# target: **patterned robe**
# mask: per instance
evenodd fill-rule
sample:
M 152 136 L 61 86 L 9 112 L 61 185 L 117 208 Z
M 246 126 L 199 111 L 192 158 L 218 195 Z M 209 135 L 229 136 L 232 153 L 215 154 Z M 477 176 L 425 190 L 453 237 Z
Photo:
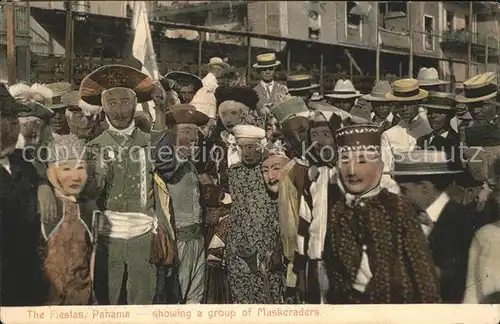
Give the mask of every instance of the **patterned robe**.
M 277 201 L 271 199 L 266 190 L 261 174 L 260 165 L 250 168 L 242 164 L 229 168 L 229 180 L 231 196 L 233 200 L 230 216 L 228 218 L 226 244 L 224 257 L 228 268 L 228 277 L 233 297 L 233 303 L 254 304 L 279 303 L 281 299 L 282 280 L 280 271 L 268 273 L 268 286 L 266 287 L 265 278 L 259 271 L 259 266 L 267 252 L 273 252 L 280 239 Z M 268 292 L 273 300 L 268 300 Z

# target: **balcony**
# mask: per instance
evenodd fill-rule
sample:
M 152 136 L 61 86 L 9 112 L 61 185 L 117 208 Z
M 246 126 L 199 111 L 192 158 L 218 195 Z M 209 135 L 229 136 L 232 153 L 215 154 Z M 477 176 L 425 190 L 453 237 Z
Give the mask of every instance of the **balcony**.
M 461 30 L 456 30 L 446 31 L 442 33 L 441 38 L 441 47 L 446 50 L 451 50 L 455 51 L 466 50 L 468 46 L 469 40 L 471 40 L 472 50 L 475 55 L 481 56 L 485 56 L 486 47 L 488 47 L 489 55 L 494 56 L 498 55 L 498 43 L 497 38 L 500 35 L 484 35 L 477 33 L 471 33 L 463 29 Z
M 380 36 L 381 46 L 385 48 L 404 49 L 409 49 L 409 38 L 407 32 L 398 32 L 382 28 L 379 29 Z

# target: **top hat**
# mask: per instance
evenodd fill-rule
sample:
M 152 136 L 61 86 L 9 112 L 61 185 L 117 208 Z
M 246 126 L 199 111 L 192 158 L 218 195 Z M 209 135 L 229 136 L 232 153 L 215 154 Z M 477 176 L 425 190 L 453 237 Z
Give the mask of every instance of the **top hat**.
M 419 89 L 419 85 L 417 80 L 408 78 L 404 79 L 396 80 L 393 85 L 393 91 L 386 94 L 385 96 L 387 100 L 396 101 L 418 101 L 427 98 L 428 94 L 427 90 Z
M 267 68 L 279 66 L 282 63 L 276 59 L 276 57 L 275 53 L 265 53 L 267 54 L 263 54 L 257 55 L 257 63 L 254 64 L 253 67 L 258 69 L 261 68 Z
M 419 70 L 417 77 L 417 79 L 419 86 L 430 86 L 447 84 L 450 82 L 444 81 L 439 79 L 438 71 L 434 68 L 428 68 L 424 67 Z
M 486 72 L 488 73 L 481 74 L 471 78 L 463 82 L 463 86 L 464 92 L 460 94 L 455 97 L 455 101 L 462 103 L 468 103 L 477 102 L 485 100 L 490 99 L 497 96 L 497 81 L 496 74 L 491 72 Z
M 193 85 L 194 89 L 195 92 L 204 86 L 203 85 L 202 80 L 197 76 L 190 73 L 179 71 L 168 72 L 164 77 L 164 79 L 171 80 L 175 81 L 175 82 L 181 86 L 186 85 Z
M 411 152 L 399 153 L 395 160 L 393 175 L 398 176 L 417 176 L 430 175 L 453 174 L 462 172 L 464 170 L 457 170 L 453 163 L 449 161 L 448 157 L 445 151 L 427 150 L 416 150 Z
M 136 94 L 138 104 L 152 100 L 152 96 L 151 95 L 156 86 L 154 82 L 149 76 L 134 68 L 122 65 L 107 65 L 97 69 L 85 77 L 81 82 L 80 91 L 81 99 L 90 104 L 101 106 L 101 93 L 105 90 L 117 87 L 123 87 L 133 90 Z
M 50 89 L 51 89 L 52 93 L 52 97 L 49 104 L 47 104 L 47 107 L 51 109 L 59 109 L 67 107 L 67 106 L 62 100 L 62 96 L 67 93 L 70 92 L 72 87 L 70 83 L 66 82 L 56 82 L 54 83 L 46 84 L 45 86 Z
M 202 126 L 208 123 L 208 117 L 204 114 L 196 110 L 194 106 L 187 104 L 180 104 L 175 106 L 167 112 L 165 116 L 166 125 L 171 127 L 172 126 L 180 124 L 193 124 L 197 126 Z
M 361 96 L 360 92 L 355 89 L 351 81 L 349 80 L 345 80 L 339 79 L 336 83 L 333 92 L 330 94 L 326 94 L 326 97 L 338 99 L 347 99 L 356 98 Z
M 281 125 L 287 119 L 300 113 L 308 112 L 309 110 L 305 102 L 301 98 L 297 97 L 292 97 L 272 107 L 271 112 Z
M 392 88 L 389 82 L 387 81 L 379 81 L 373 88 L 370 94 L 365 95 L 362 97 L 364 100 L 371 101 L 390 101 L 384 97 L 386 94 L 391 92 Z
M 381 147 L 381 133 L 378 125 L 362 124 L 358 125 L 347 126 L 337 130 L 335 136 L 338 149 L 340 153 L 344 152 L 364 150 L 375 151 L 380 151 Z
M 208 64 L 210 66 L 219 66 L 225 68 L 229 68 L 230 66 L 229 64 L 225 62 L 222 58 L 218 57 L 211 57 Z
M 287 87 L 289 92 L 298 91 L 300 91 L 318 88 L 321 86 L 318 84 L 313 84 L 312 81 L 312 77 L 309 75 L 292 75 L 287 77 Z
M 450 93 L 440 92 L 429 92 L 426 100 L 422 107 L 428 108 L 448 111 L 455 112 L 456 110 L 454 98 L 454 95 Z

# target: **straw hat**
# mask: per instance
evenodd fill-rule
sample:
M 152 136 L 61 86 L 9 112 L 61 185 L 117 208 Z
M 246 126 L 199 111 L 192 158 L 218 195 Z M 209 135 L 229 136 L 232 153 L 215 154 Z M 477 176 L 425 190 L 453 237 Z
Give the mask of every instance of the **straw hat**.
M 326 97 L 338 99 L 347 99 L 356 98 L 361 96 L 360 92 L 356 90 L 354 86 L 350 80 L 343 80 L 341 79 L 337 81 L 333 91 L 333 93 L 324 95 L 326 96 Z
M 366 100 L 367 101 L 390 101 L 384 97 L 386 94 L 391 92 L 392 88 L 389 82 L 387 81 L 379 81 L 374 87 L 371 92 L 372 93 L 363 96 L 362 99 Z
M 419 85 L 417 79 L 401 79 L 394 82 L 393 87 L 393 91 L 385 95 L 385 99 L 393 101 L 415 101 L 422 100 L 428 97 L 428 91 L 421 89 L 419 89 Z
M 453 174 L 464 172 L 462 170 L 457 170 L 449 160 L 445 151 L 427 150 L 416 150 L 411 152 L 399 153 L 395 161 L 395 168 L 392 173 L 396 176 L 415 176 L 430 175 Z
M 227 63 L 225 62 L 224 61 L 222 58 L 218 57 L 211 57 L 209 61 L 208 66 L 219 66 L 223 68 L 228 68 L 231 66 Z
M 49 104 L 47 104 L 47 107 L 51 109 L 59 109 L 67 107 L 67 103 L 66 105 L 62 100 L 62 96 L 67 93 L 71 91 L 72 86 L 70 83 L 66 82 L 53 82 L 55 83 L 46 84 L 45 86 L 50 89 L 51 89 L 52 93 L 52 97 Z
M 318 84 L 313 84 L 312 81 L 312 76 L 304 74 L 302 75 L 292 75 L 287 78 L 287 87 L 290 93 L 291 92 L 296 91 L 300 91 L 318 88 L 321 86 Z
M 485 100 L 490 99 L 497 96 L 497 82 L 496 73 L 488 72 L 483 74 L 478 75 L 463 82 L 464 92 L 456 96 L 455 100 L 460 103 L 468 103 L 477 102 Z
M 275 53 L 267 53 L 263 54 L 257 55 L 257 63 L 253 64 L 253 68 L 258 68 L 256 69 L 262 68 L 266 68 L 279 66 L 282 63 L 276 59 L 276 57 Z
M 450 82 L 444 81 L 439 79 L 438 71 L 434 68 L 428 68 L 424 67 L 419 70 L 417 77 L 418 82 L 420 86 L 427 86 L 440 85 L 447 84 Z
M 422 106 L 428 108 L 454 112 L 457 110 L 454 104 L 454 95 L 450 93 L 440 92 L 429 92 L 426 101 Z

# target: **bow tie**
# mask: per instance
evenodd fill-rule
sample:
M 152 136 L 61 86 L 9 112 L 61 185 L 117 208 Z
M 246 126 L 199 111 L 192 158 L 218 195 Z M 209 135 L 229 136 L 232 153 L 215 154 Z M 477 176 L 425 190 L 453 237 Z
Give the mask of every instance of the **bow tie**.
M 426 212 L 422 211 L 420 212 L 419 212 L 418 216 L 420 223 L 429 227 L 432 227 L 434 224 L 434 222 Z

